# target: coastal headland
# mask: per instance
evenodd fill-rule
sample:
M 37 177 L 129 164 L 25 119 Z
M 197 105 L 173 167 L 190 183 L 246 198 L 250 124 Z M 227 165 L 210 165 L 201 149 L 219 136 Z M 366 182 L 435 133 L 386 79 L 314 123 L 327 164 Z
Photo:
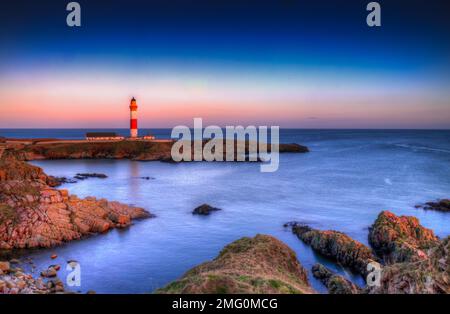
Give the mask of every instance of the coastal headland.
M 34 160 L 57 159 L 128 159 L 140 161 L 159 161 L 172 162 L 171 151 L 174 140 L 129 140 L 107 141 L 69 140 L 45 139 L 5 139 L 3 145 L 5 149 L 13 151 L 17 158 L 27 161 Z M 307 147 L 297 144 L 279 144 L 279 153 L 305 153 L 310 151 Z M 258 153 L 251 150 L 248 141 L 244 143 L 245 149 L 244 154 Z M 234 150 L 234 154 L 237 154 L 237 149 L 238 141 L 235 141 Z M 223 150 L 224 157 L 227 152 L 226 144 L 224 145 Z M 203 140 L 202 146 L 208 143 L 208 140 Z M 194 153 L 194 143 L 191 141 L 192 149 Z M 270 152 L 270 145 L 267 145 L 267 151 Z

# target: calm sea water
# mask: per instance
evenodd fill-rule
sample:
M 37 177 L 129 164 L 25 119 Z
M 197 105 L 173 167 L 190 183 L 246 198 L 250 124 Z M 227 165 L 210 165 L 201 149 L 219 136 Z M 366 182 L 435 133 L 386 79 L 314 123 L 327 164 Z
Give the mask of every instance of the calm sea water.
M 225 245 L 243 236 L 253 236 L 258 233 L 274 235 L 295 250 L 303 266 L 310 272 L 311 266 L 318 260 L 362 285 L 361 278 L 319 256 L 283 227 L 283 223 L 294 220 L 304 222 L 316 228 L 339 230 L 366 244 L 368 228 L 381 210 L 388 209 L 399 215 L 415 215 L 427 227 L 432 228 L 441 238 L 450 234 L 450 214 L 414 209 L 415 204 L 450 196 L 450 131 L 306 130 L 281 130 L 281 141 L 305 144 L 312 150 L 307 154 L 281 154 L 279 171 L 272 173 L 259 173 L 259 165 L 250 163 L 193 163 L 171 164 L 156 162 L 144 162 L 101 160 L 33 161 L 51 175 L 72 177 L 78 172 L 96 172 L 108 174 L 108 179 L 90 179 L 74 184 L 67 184 L 63 187 L 81 197 L 92 195 L 143 207 L 156 214 L 157 218 L 139 221 L 127 230 L 118 230 L 51 249 L 35 250 L 24 254 L 33 258 L 40 270 L 53 263 L 64 265 L 68 259 L 80 261 L 82 274 L 81 287 L 73 290 L 84 292 L 88 290 L 109 293 L 141 293 L 150 292 L 179 277 L 191 267 L 215 257 Z M 0 136 L 79 138 L 84 135 L 85 130 L 0 130 Z M 191 210 L 204 202 L 224 209 L 207 217 L 192 216 Z M 169 137 L 170 130 L 150 130 L 154 135 Z M 324 287 L 310 276 L 311 282 L 317 290 L 324 292 Z M 55 263 L 49 257 L 53 252 L 59 255 Z M 142 180 L 142 176 L 150 176 L 153 180 Z M 65 273 L 64 267 L 60 277 L 64 279 Z

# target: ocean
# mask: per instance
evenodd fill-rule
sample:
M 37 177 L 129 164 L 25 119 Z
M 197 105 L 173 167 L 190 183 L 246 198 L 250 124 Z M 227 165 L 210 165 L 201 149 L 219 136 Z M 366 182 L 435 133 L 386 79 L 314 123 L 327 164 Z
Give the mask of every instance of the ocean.
M 318 291 L 325 292 L 323 285 L 311 276 L 311 266 L 319 261 L 361 285 L 363 280 L 348 269 L 340 267 L 312 251 L 282 225 L 288 221 L 299 221 L 320 229 L 332 229 L 344 232 L 367 245 L 368 229 L 381 210 L 389 210 L 398 215 L 415 215 L 425 227 L 432 228 L 439 237 L 450 235 L 450 214 L 416 209 L 414 205 L 437 199 L 450 197 L 450 131 L 400 130 L 315 130 L 285 129 L 280 132 L 281 142 L 307 145 L 312 151 L 306 154 L 281 154 L 279 170 L 273 173 L 261 173 L 257 163 L 216 163 L 198 162 L 174 164 L 158 162 L 138 162 L 126 160 L 67 160 L 35 161 L 31 163 L 41 167 L 50 175 L 72 177 L 79 172 L 95 172 L 107 174 L 107 179 L 90 179 L 73 184 L 66 184 L 62 187 L 81 197 L 94 196 L 143 207 L 155 214 L 157 218 L 138 221 L 131 227 L 73 242 L 54 248 L 20 252 L 24 256 L 32 258 L 40 271 L 55 263 L 65 265 L 66 260 L 77 260 L 81 266 L 81 286 L 71 290 L 84 292 L 94 290 L 100 293 L 144 293 L 151 292 L 181 276 L 192 267 L 215 257 L 226 244 L 245 236 L 253 236 L 259 233 L 273 235 L 291 247 L 296 253 L 302 265 L 308 270 L 311 283 Z M 0 129 L 0 136 L 11 137 L 83 138 L 85 130 L 31 130 L 12 130 Z M 191 215 L 193 208 L 204 203 L 224 209 L 206 217 Z M 158 137 L 169 138 L 170 129 L 147 130 Z M 58 254 L 57 261 L 50 260 L 50 254 Z M 126 130 L 110 130 L 126 135 Z M 63 279 L 66 271 L 63 267 L 60 272 Z M 147 180 L 139 178 L 148 176 L 153 179 Z

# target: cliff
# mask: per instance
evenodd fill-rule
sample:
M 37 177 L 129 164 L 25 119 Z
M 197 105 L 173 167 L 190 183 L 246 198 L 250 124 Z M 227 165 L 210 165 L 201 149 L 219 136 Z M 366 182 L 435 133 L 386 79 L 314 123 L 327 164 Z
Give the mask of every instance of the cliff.
M 307 226 L 295 223 L 289 223 L 285 226 L 291 226 L 293 231 L 301 240 L 310 245 L 316 251 L 340 264 L 358 270 L 363 276 L 367 275 L 366 267 L 369 262 L 379 260 L 384 263 L 381 267 L 380 285 L 368 286 L 361 290 L 356 287 L 341 276 L 336 275 L 321 265 L 314 265 L 313 270 L 313 275 L 324 283 L 331 293 L 355 293 L 388 294 L 450 293 L 450 262 L 449 258 L 450 244 L 450 236 L 441 241 L 434 235 L 433 231 L 422 226 L 417 218 L 409 216 L 398 216 L 388 211 L 383 211 L 378 216 L 374 223 L 369 229 L 369 242 L 374 249 L 375 253 L 369 248 L 340 232 L 315 230 Z
M 226 246 L 214 260 L 202 264 L 190 270 L 181 278 L 160 289 L 156 293 L 279 293 L 315 293 L 308 283 L 306 271 L 299 263 L 294 252 L 282 242 L 270 236 L 264 235 L 258 235 L 253 238 L 244 237 Z
M 450 248 L 450 236 L 437 243 L 434 247 L 429 249 L 427 258 L 422 259 L 418 261 L 410 262 L 396 263 L 383 268 L 380 286 L 376 286 L 368 288 L 368 292 L 374 294 L 450 294 L 450 260 L 449 256 Z
M 0 161 L 0 249 L 48 247 L 96 233 L 105 232 L 110 229 L 117 227 L 122 228 L 130 225 L 132 219 L 150 217 L 149 213 L 143 209 L 105 200 L 91 197 L 80 199 L 74 195 L 70 195 L 66 190 L 60 190 L 52 188 L 48 184 L 51 179 L 39 168 L 18 160 L 11 152 L 5 151 Z
M 20 159 L 25 160 L 54 159 L 128 159 L 144 161 L 172 161 L 171 152 L 173 142 L 129 141 L 101 142 L 79 142 L 75 141 L 71 143 L 67 142 L 53 142 L 34 143 L 26 145 L 9 145 L 16 149 L 16 154 Z M 309 151 L 307 147 L 296 144 L 280 144 L 279 149 L 280 153 L 305 153 Z M 247 141 L 245 150 L 246 154 L 250 154 L 248 142 Z M 226 148 L 224 144 L 223 153 L 225 159 L 226 154 Z M 204 146 L 208 141 L 203 141 Z M 194 150 L 192 146 L 192 155 Z

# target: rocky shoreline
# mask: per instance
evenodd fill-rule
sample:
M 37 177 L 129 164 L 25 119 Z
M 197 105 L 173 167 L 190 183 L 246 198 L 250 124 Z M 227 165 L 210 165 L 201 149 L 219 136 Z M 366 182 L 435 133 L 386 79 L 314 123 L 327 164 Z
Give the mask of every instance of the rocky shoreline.
M 292 228 L 292 232 L 315 251 L 339 264 L 353 269 L 362 275 L 365 280 L 370 271 L 369 263 L 380 262 L 381 274 L 379 285 L 368 285 L 363 289 L 359 289 L 343 277 L 332 273 L 322 265 L 315 265 L 312 270 L 315 277 L 322 281 L 331 293 L 364 293 L 379 294 L 392 293 L 396 294 L 443 293 L 450 294 L 450 237 L 440 240 L 434 235 L 433 231 L 422 226 L 417 218 L 409 216 L 398 216 L 388 211 L 382 211 L 369 229 L 368 239 L 372 249 L 354 240 L 342 232 L 332 230 L 320 231 L 298 223 L 289 223 L 284 226 Z
M 92 197 L 81 199 L 74 195 L 70 195 L 67 190 L 53 188 L 54 178 L 47 176 L 41 168 L 30 165 L 16 158 L 15 154 L 5 150 L 0 159 L 0 250 L 7 251 L 15 249 L 46 248 L 98 233 L 103 233 L 114 228 L 124 228 L 130 226 L 134 219 L 154 217 L 144 209 Z M 25 273 L 20 267 L 11 267 L 10 261 L 0 261 L 0 293 L 47 293 L 64 292 L 64 286 L 61 281 L 56 278 L 44 282 L 41 278 L 35 279 L 32 275 Z M 41 274 L 45 277 L 55 277 L 56 268 L 50 268 Z
M 154 142 L 150 141 L 123 141 L 101 142 L 89 142 L 85 141 L 63 142 L 58 141 L 52 142 L 36 142 L 26 143 L 28 144 L 12 142 L 6 145 L 8 150 L 14 150 L 17 157 L 22 160 L 29 161 L 33 160 L 58 159 L 127 159 L 139 161 L 154 161 L 173 162 L 171 152 L 173 141 L 167 141 Z M 279 153 L 305 153 L 310 151 L 307 147 L 297 144 L 279 144 Z M 245 144 L 245 154 L 247 155 L 255 152 L 251 151 L 248 141 Z M 224 161 L 226 156 L 226 145 L 223 145 L 223 151 Z M 194 154 L 193 141 L 191 152 Z M 235 157 L 237 150 L 235 141 Z M 203 146 L 209 141 L 204 140 Z M 270 144 L 267 149 L 270 153 Z
M 1 175 L 0 182 L 0 213 L 0 249 L 30 248 L 41 247 L 49 247 L 96 233 L 101 233 L 113 228 L 121 228 L 130 226 L 132 219 L 152 217 L 152 215 L 143 209 L 92 197 L 81 199 L 74 195 L 69 195 L 67 190 L 58 190 L 48 185 L 49 177 L 39 168 L 16 159 L 12 153 L 5 152 L 0 162 L 0 171 Z
M 108 149 L 95 150 L 97 143 L 85 152 L 79 153 L 83 146 L 69 150 L 67 146 L 58 147 L 51 143 L 49 147 L 35 144 L 1 150 L 0 162 L 0 250 L 24 249 L 50 247 L 112 229 L 129 227 L 134 219 L 154 217 L 144 209 L 92 197 L 81 199 L 65 190 L 54 188 L 61 183 L 59 179 L 46 175 L 41 168 L 27 164 L 24 160 L 37 159 L 86 158 L 127 158 L 139 160 L 167 160 L 159 149 L 146 147 L 147 143 L 140 142 L 136 145 L 144 145 L 144 152 L 130 151 L 126 154 L 121 150 L 106 154 Z M 316 264 L 311 269 L 313 276 L 322 282 L 331 294 L 435 293 L 450 293 L 450 237 L 439 239 L 431 230 L 421 226 L 418 218 L 407 216 L 398 216 L 388 211 L 382 211 L 369 229 L 368 238 L 369 247 L 357 241 L 340 231 L 315 229 L 301 223 L 293 222 L 285 224 L 303 242 L 328 259 L 357 272 L 364 278 L 371 272 L 369 265 L 377 262 L 382 268 L 382 275 L 378 285 L 359 287 L 344 277 L 334 273 L 324 265 Z M 242 238 L 226 246 L 216 258 L 191 269 L 181 278 L 158 290 L 157 293 L 317 293 L 309 284 L 306 271 L 290 248 L 275 238 L 265 235 L 258 235 L 253 238 Z M 0 261 L 0 293 L 65 293 L 64 285 L 57 277 L 58 265 L 51 265 L 47 270 L 42 270 L 40 278 L 35 278 L 18 267 L 17 261 Z M 220 209 L 205 204 L 193 210 L 193 214 L 207 215 Z M 426 203 L 429 208 L 445 212 L 448 205 L 448 200 Z M 284 151 L 307 152 L 301 145 L 283 147 Z M 106 178 L 103 174 L 88 173 L 80 174 L 80 178 Z
M 315 264 L 311 269 L 313 276 L 323 283 L 330 294 L 450 294 L 450 236 L 440 241 L 431 230 L 423 227 L 415 217 L 399 216 L 383 210 L 369 230 L 369 242 L 372 246 L 373 250 L 343 233 L 332 230 L 319 230 L 294 222 L 284 224 L 301 240 L 310 246 L 315 251 L 338 264 L 353 269 L 362 275 L 364 279 L 372 273 L 374 263 L 380 267 L 378 282 L 368 284 L 364 287 L 359 287 L 344 277 L 335 273 L 321 264 Z M 201 264 L 188 271 L 180 278 L 159 289 L 156 293 L 266 293 L 290 293 L 294 294 L 317 293 L 310 285 L 307 278 L 307 272 L 298 260 L 295 253 L 287 245 L 269 235 L 258 235 L 253 238 L 242 238 L 226 246 L 215 259 Z

